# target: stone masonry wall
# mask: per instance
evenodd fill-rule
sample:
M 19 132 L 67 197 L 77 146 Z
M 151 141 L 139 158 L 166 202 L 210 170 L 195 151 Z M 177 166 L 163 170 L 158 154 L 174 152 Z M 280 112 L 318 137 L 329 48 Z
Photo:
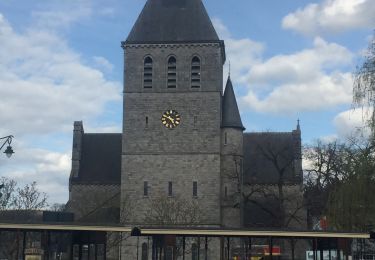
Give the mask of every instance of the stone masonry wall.
M 92 212 L 96 209 L 102 208 L 116 207 L 120 206 L 119 196 L 120 190 L 120 185 L 72 185 L 70 192 L 70 199 L 68 203 L 68 211 L 75 213 L 75 221 L 80 221 L 80 219 L 85 217 L 89 217 L 88 214 L 94 214 L 90 212 Z
M 221 194 L 222 204 L 221 202 L 222 210 L 222 225 L 225 227 L 241 227 L 240 204 L 240 195 L 243 153 L 243 133 L 241 129 L 227 128 L 222 129 L 221 142 L 222 146 L 221 153 Z
M 220 225 L 220 134 L 222 79 L 222 67 L 223 59 L 220 44 L 211 44 L 147 45 L 125 45 L 124 125 L 122 167 L 122 205 L 127 201 L 137 202 L 132 205 L 134 214 L 126 222 L 131 224 L 142 223 L 150 209 L 152 200 L 168 196 L 168 182 L 172 182 L 173 192 L 169 199 L 182 199 L 195 204 L 202 208 L 199 225 Z M 167 88 L 167 60 L 171 55 L 175 56 L 177 61 L 177 85 L 175 89 Z M 144 59 L 147 55 L 153 58 L 153 85 L 151 89 L 143 89 L 143 71 Z M 166 129 L 161 121 L 162 114 L 167 110 L 177 110 L 181 118 L 181 124 L 174 129 Z M 201 88 L 191 88 L 191 61 L 194 56 L 199 56 L 201 60 Z M 193 181 L 198 183 L 198 196 L 193 196 Z M 146 180 L 149 186 L 149 195 L 144 197 L 144 184 Z

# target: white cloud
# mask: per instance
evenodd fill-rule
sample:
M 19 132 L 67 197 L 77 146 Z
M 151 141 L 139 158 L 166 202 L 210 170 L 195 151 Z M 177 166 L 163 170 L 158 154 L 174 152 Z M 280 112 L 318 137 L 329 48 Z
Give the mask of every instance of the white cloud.
M 114 125 L 100 126 L 90 126 L 92 125 L 85 126 L 84 124 L 84 129 L 86 133 L 122 133 L 122 126 L 118 125 Z
M 230 61 L 231 65 L 231 78 L 235 81 L 241 83 L 245 83 L 246 79 L 245 74 L 251 69 L 252 65 L 260 61 L 264 48 L 264 44 L 246 38 L 244 39 L 234 39 L 229 31 L 224 24 L 218 18 L 212 20 L 216 30 L 221 38 L 225 40 L 227 60 L 227 65 Z M 224 66 L 224 78 L 228 75 L 229 66 Z
M 68 182 L 71 165 L 70 152 L 59 152 L 72 145 L 66 143 L 59 145 L 62 141 L 70 140 L 74 120 L 82 120 L 91 124 L 105 112 L 105 107 L 112 102 L 121 102 L 121 82 L 107 80 L 104 73 L 94 67 L 85 64 L 81 55 L 72 49 L 60 32 L 72 23 L 86 16 L 90 15 L 89 11 L 77 10 L 76 13 L 64 13 L 65 18 L 53 25 L 53 20 L 60 18 L 59 13 L 46 11 L 39 13 L 34 13 L 34 17 L 37 21 L 21 32 L 17 32 L 0 12 L 0 95 L 2 99 L 0 106 L 0 136 L 12 134 L 16 137 L 12 145 L 16 153 L 9 159 L 0 154 L 0 176 L 5 176 L 14 179 L 22 185 L 36 181 L 40 190 L 49 194 L 49 203 L 60 202 L 66 202 L 68 198 Z M 110 69 L 111 64 L 103 58 L 97 57 L 88 57 L 99 62 L 102 68 Z M 106 130 L 115 130 L 116 126 L 107 126 Z
M 16 153 L 9 160 L 3 156 L 0 157 L 0 162 L 2 165 L 2 169 L 1 176 L 15 180 L 21 186 L 37 181 L 37 186 L 39 191 L 44 192 L 48 195 L 48 202 L 52 204 L 56 202 L 63 203 L 67 203 L 68 193 L 68 187 L 67 189 L 71 165 L 71 159 L 70 152 L 62 153 L 53 152 L 43 149 L 31 148 L 18 143 Z
M 261 63 L 254 64 L 248 74 L 248 82 L 253 84 L 255 83 L 268 84 L 273 82 L 278 84 L 294 82 L 295 83 L 301 83 L 313 80 L 321 76 L 322 70 L 327 70 L 334 69 L 341 66 L 341 65 L 350 63 L 353 55 L 344 47 L 334 43 L 328 43 L 320 38 L 315 38 L 313 48 L 304 50 L 288 55 L 277 55 Z
M 283 18 L 282 24 L 283 28 L 293 30 L 306 35 L 319 35 L 323 33 L 336 33 L 348 30 L 352 30 L 360 28 L 372 28 L 375 23 L 375 1 L 371 0 L 322 0 L 320 4 L 314 3 L 310 3 L 302 9 L 299 9 Z
M 32 134 L 44 134 L 58 131 L 71 130 L 73 121 L 79 119 L 89 120 L 102 113 L 107 102 L 121 100 L 121 83 L 107 80 L 101 71 L 87 66 L 81 61 L 80 55 L 71 50 L 64 40 L 54 33 L 29 29 L 23 35 L 15 31 L 0 13 L 0 41 L 3 45 L 0 49 L 0 96 L 4 97 L 0 105 L 0 111 L 5 111 L 0 114 L 0 121 L 7 123 L 0 126 L 0 133 L 8 132 L 15 135 Z
M 38 28 L 55 30 L 56 29 L 63 29 L 67 28 L 74 23 L 80 20 L 87 19 L 91 17 L 93 13 L 92 5 L 91 1 L 78 1 L 70 2 L 68 5 L 62 2 L 51 1 L 43 4 L 37 11 L 32 11 L 32 15 L 34 23 L 34 27 Z
M 341 112 L 334 118 L 333 122 L 336 129 L 336 131 L 340 137 L 345 138 L 346 138 L 350 137 L 363 129 L 372 112 L 372 109 L 369 109 L 365 108 L 363 109 L 353 109 Z M 364 134 L 369 134 L 368 128 Z
M 227 54 L 227 60 L 232 60 L 232 78 L 235 83 L 246 87 L 247 94 L 237 98 L 242 108 L 249 108 L 258 112 L 269 113 L 288 113 L 308 111 L 315 111 L 334 107 L 338 105 L 352 103 L 352 77 L 350 72 L 345 72 L 346 67 L 351 65 L 353 54 L 346 48 L 335 43 L 329 43 L 320 37 L 315 38 L 312 47 L 291 54 L 277 55 L 265 60 L 263 57 L 264 45 L 248 39 L 234 39 L 220 20 L 214 19 L 214 25 L 226 42 Z
M 114 66 L 109 62 L 106 58 L 98 56 L 94 56 L 96 57 L 93 57 L 94 62 L 100 67 L 106 70 L 107 71 L 112 71 Z

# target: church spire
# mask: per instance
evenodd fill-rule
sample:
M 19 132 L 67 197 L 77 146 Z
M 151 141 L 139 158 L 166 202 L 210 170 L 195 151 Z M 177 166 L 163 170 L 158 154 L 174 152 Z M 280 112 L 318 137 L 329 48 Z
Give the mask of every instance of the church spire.
M 136 43 L 162 43 L 185 42 L 218 42 L 219 40 L 218 36 L 203 4 L 201 0 L 147 0 L 145 5 L 126 41 L 127 44 Z
M 243 126 L 238 107 L 230 76 L 228 76 L 228 78 L 223 98 L 222 109 L 222 127 L 241 128 L 239 129 L 245 130 L 244 126 Z
M 300 133 L 301 132 L 300 123 L 300 119 L 297 120 L 297 125 L 296 130 Z

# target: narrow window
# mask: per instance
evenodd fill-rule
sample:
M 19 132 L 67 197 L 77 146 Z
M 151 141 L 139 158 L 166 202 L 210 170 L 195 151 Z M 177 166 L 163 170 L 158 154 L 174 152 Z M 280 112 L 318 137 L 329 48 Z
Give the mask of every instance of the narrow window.
M 197 116 L 194 116 L 194 128 L 198 127 L 197 126 L 197 120 L 198 120 Z
M 227 145 L 227 132 L 225 132 L 224 135 L 224 145 Z
M 224 189 L 224 195 L 226 199 L 228 195 L 228 190 L 226 185 Z
M 172 182 L 168 182 L 168 196 L 172 196 L 173 195 Z
M 148 196 L 149 192 L 148 191 L 148 182 L 146 181 L 144 181 L 144 196 Z
M 144 88 L 152 88 L 153 69 L 153 62 L 151 57 L 146 57 L 144 60 L 144 65 L 143 82 Z
M 148 128 L 148 126 L 149 120 L 147 116 L 146 115 L 145 122 L 145 127 Z
M 194 181 L 193 184 L 193 196 L 196 197 L 198 196 L 198 190 L 197 181 Z
M 175 57 L 170 57 L 168 60 L 167 77 L 167 87 L 170 88 L 176 88 L 177 82 L 177 62 Z
M 191 67 L 191 87 L 194 88 L 200 88 L 201 84 L 201 64 L 200 59 L 196 56 L 194 56 L 192 60 Z
M 142 252 L 141 259 L 144 260 L 148 260 L 148 246 L 146 242 L 145 241 L 142 245 Z

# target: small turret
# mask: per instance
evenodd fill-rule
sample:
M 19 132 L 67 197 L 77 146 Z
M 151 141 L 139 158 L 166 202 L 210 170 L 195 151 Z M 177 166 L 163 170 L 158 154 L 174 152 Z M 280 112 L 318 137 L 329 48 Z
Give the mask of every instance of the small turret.
M 243 226 L 243 207 L 240 194 L 243 186 L 242 184 L 243 168 L 243 132 L 245 129 L 242 123 L 235 96 L 232 83 L 229 76 L 228 79 L 222 102 L 222 120 L 221 127 L 222 131 L 221 152 L 221 170 L 222 218 L 222 226 L 229 228 L 238 228 Z
M 228 78 L 223 98 L 222 109 L 222 122 L 221 127 L 224 128 L 236 128 L 240 129 L 245 130 L 244 126 L 243 126 L 238 107 L 232 83 L 230 77 L 228 77 Z

